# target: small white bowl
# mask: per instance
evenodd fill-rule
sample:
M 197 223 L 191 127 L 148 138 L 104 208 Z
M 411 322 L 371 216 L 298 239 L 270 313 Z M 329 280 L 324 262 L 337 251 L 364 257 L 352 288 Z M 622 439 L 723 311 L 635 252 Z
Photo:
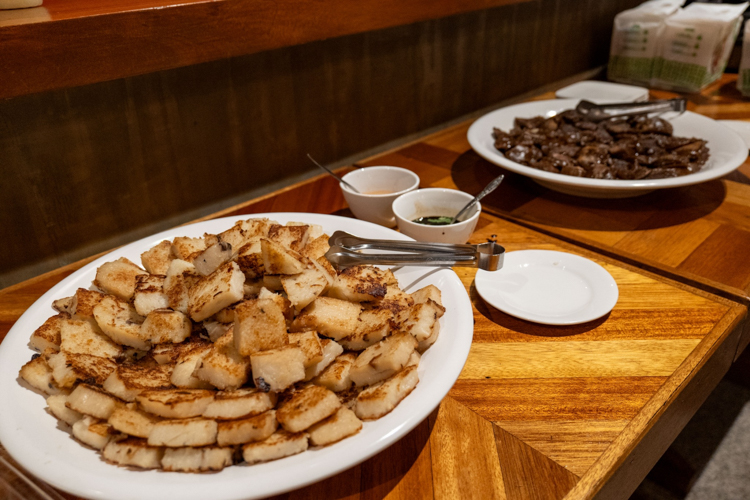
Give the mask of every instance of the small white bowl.
M 359 219 L 371 222 L 388 227 L 394 227 L 396 222 L 392 207 L 393 201 L 400 196 L 419 187 L 420 179 L 415 173 L 402 168 L 390 166 L 373 166 L 352 171 L 343 176 L 344 180 L 361 192 L 357 194 L 342 183 L 340 185 L 345 199 L 354 215 Z
M 464 221 L 449 225 L 433 226 L 412 222 L 416 218 L 431 216 L 455 216 L 467 203 L 473 199 L 472 195 L 458 190 L 439 188 L 429 188 L 413 191 L 399 196 L 393 203 L 393 210 L 401 232 L 419 241 L 460 244 L 466 243 L 476 226 L 481 210 L 481 206 L 479 202 L 471 209 L 469 215 Z

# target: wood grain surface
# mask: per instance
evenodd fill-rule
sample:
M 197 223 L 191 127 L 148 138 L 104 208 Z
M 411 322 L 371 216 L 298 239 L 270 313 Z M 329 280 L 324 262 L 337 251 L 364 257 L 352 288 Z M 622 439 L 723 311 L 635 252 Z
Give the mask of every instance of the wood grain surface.
M 313 41 L 396 26 L 519 2 L 524 0 L 472 0 L 459 2 L 427 0 L 404 2 L 396 0 L 378 0 L 364 3 L 341 0 L 314 2 L 295 0 L 268 1 L 246 0 L 130 0 L 123 2 L 99 2 L 92 0 L 46 0 L 41 7 L 19 11 L 0 11 L 0 71 L 3 75 L 3 83 L 0 87 L 0 99 L 26 94 L 99 82 L 305 43 Z
M 692 186 L 660 190 L 639 197 L 611 200 L 574 197 L 544 188 L 524 176 L 506 171 L 506 179 L 501 187 L 481 202 L 486 211 L 602 253 L 747 304 L 750 300 L 750 159 L 734 172 L 720 179 Z M 409 168 L 419 174 L 425 186 L 456 187 L 464 191 L 476 193 L 503 169 L 484 160 L 472 151 L 465 135 L 471 122 L 466 122 L 424 138 L 413 144 L 364 161 L 360 165 L 389 164 Z M 736 75 L 725 76 L 699 94 L 687 96 L 690 110 L 715 119 L 750 119 L 750 105 L 735 88 Z M 745 331 L 737 356 L 750 341 L 750 331 Z M 677 94 L 652 90 L 653 98 L 672 97 Z M 553 93 L 541 95 L 536 99 L 554 98 Z
M 747 311 L 745 306 L 597 254 L 489 214 L 482 215 L 471 242 L 482 242 L 492 235 L 500 236 L 507 250 L 544 249 L 572 252 L 595 260 L 616 278 L 620 297 L 613 311 L 600 319 L 574 326 L 543 326 L 516 319 L 485 304 L 476 294 L 473 269 L 456 268 L 473 304 L 475 321 L 474 340 L 465 368 L 448 396 L 426 421 L 389 449 L 335 477 L 276 498 L 417 499 L 487 498 L 510 499 L 542 498 L 627 498 L 729 367 L 739 340 L 741 322 Z M 278 210 L 348 214 L 335 181 L 327 175 L 213 215 L 222 216 Z M 47 289 L 84 263 L 78 264 L 0 291 L 0 339 L 23 311 Z M 309 196 L 309 192 L 330 194 L 325 197 Z
M 31 84 L 38 78 L 83 77 L 69 57 L 55 57 L 52 52 L 71 49 L 69 42 L 40 35 L 30 57 L 7 58 L 13 44 L 0 26 L 0 160 L 4 176 L 0 186 L 0 240 L 0 287 L 5 287 L 88 256 L 217 211 L 314 175 L 308 153 L 324 164 L 345 165 L 373 149 L 518 95 L 604 65 L 609 49 L 598 41 L 609 39 L 614 15 L 640 0 L 535 0 L 383 29 L 79 87 L 2 99 L 18 64 L 41 75 L 18 78 Z M 81 59 L 95 71 L 124 67 L 152 57 L 173 57 L 172 47 L 141 43 L 147 26 L 131 30 L 108 28 L 128 54 L 107 51 L 107 60 L 100 65 L 94 56 L 100 45 L 91 42 Z M 208 15 L 179 26 L 186 33 L 164 38 L 170 44 L 196 44 L 192 31 L 210 30 L 215 17 Z M 232 1 L 186 3 L 184 9 L 264 6 L 272 2 Z M 299 2 L 311 10 L 342 2 Z M 76 5 L 78 0 L 50 2 L 48 8 Z M 403 7 L 419 10 L 425 2 L 400 2 Z M 354 8 L 370 9 L 381 3 L 350 3 Z M 120 1 L 99 2 L 101 10 L 121 5 Z M 89 33 L 72 30 L 73 45 Z M 221 44 L 213 41 L 199 46 L 208 52 Z M 118 7 L 126 10 L 139 3 L 129 0 Z M 51 53 L 36 45 L 52 44 Z M 241 44 L 246 36 L 228 37 Z M 150 9 L 148 15 L 162 15 Z

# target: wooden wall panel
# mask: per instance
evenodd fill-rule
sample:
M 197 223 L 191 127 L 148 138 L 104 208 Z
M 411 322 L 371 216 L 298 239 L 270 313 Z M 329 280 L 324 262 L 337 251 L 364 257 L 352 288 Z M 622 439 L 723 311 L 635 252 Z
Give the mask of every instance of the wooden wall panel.
M 216 210 L 313 174 L 313 168 L 304 155 L 309 152 L 322 162 L 333 163 L 539 87 L 605 63 L 613 16 L 638 0 L 535 0 L 441 19 L 286 48 L 113 81 L 0 101 L 0 237 L 6 244 L 0 246 L 0 287 Z

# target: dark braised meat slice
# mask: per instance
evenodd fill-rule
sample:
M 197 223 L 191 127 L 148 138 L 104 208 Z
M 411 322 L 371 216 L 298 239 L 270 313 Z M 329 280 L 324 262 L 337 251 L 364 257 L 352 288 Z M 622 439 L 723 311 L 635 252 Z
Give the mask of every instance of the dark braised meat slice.
M 527 165 L 533 161 L 538 161 L 543 157 L 543 153 L 537 148 L 533 146 L 521 145 L 516 145 L 505 153 L 506 157 L 511 160 L 522 164 Z
M 543 145 L 541 149 L 545 154 L 549 156 L 553 156 L 556 154 L 561 154 L 572 157 L 576 156 L 581 149 L 578 145 L 574 144 L 554 144 L 548 145 L 550 146 Z
M 493 136 L 495 140 L 494 144 L 497 149 L 501 151 L 505 151 L 513 147 L 513 142 L 512 137 L 508 134 L 499 129 L 495 128 L 493 130 Z
M 560 173 L 567 175 L 575 176 L 580 177 L 586 177 L 586 171 L 582 167 L 573 165 L 567 165 L 561 169 Z
M 602 144 L 590 144 L 583 147 L 576 158 L 577 162 L 584 168 L 589 169 L 598 164 L 606 163 L 606 161 L 609 157 L 609 148 Z
M 545 118 L 541 116 L 537 116 L 535 117 L 526 119 L 522 118 L 515 118 L 515 127 L 522 129 L 532 129 L 541 127 L 545 120 Z
M 615 179 L 614 174 L 612 170 L 608 165 L 602 164 L 597 164 L 592 167 L 592 169 L 588 172 L 590 177 L 598 179 Z
M 603 126 L 612 134 L 623 134 L 628 133 L 633 131 L 630 125 L 626 120 L 614 118 L 607 121 L 603 122 Z
M 661 134 L 672 135 L 673 131 L 673 127 L 669 122 L 657 117 L 652 118 L 644 116 L 640 116 L 631 119 L 631 124 L 638 132 L 647 133 L 657 133 Z

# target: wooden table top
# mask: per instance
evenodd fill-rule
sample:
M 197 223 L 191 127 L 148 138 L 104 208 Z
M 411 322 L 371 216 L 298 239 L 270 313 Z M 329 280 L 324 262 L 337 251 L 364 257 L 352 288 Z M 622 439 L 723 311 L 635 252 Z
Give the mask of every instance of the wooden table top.
M 627 498 L 643 478 L 729 368 L 740 345 L 747 311 L 745 304 L 672 279 L 681 275 L 673 273 L 666 277 L 608 255 L 604 255 L 497 216 L 483 213 L 471 242 L 479 242 L 496 233 L 508 251 L 523 249 L 554 249 L 585 256 L 604 266 L 617 281 L 620 296 L 611 314 L 583 325 L 555 327 L 520 321 L 483 303 L 473 287 L 474 270 L 457 269 L 474 305 L 475 328 L 472 350 L 457 383 L 431 416 L 395 445 L 343 474 L 276 498 L 387 498 L 391 499 L 442 498 Z M 336 182 L 328 177 L 319 177 L 211 216 L 287 211 L 348 214 Z M 422 177 L 423 185 L 456 186 L 453 167 L 468 150 L 459 151 L 459 126 L 388 155 L 393 164 L 411 167 Z M 48 289 L 91 259 L 86 260 L 0 291 L 0 341 L 23 311 Z M 467 176 L 483 172 L 477 166 Z
M 750 303 L 750 159 L 732 173 L 720 179 L 688 187 L 658 190 L 646 195 L 621 199 L 591 199 L 562 194 L 543 187 L 526 177 L 505 170 L 483 159 L 471 149 L 465 134 L 473 121 L 467 121 L 431 135 L 400 149 L 363 161 L 360 165 L 395 165 L 411 169 L 420 175 L 423 186 L 458 188 L 474 194 L 502 171 L 507 175 L 501 187 L 482 201 L 485 211 L 618 259 L 746 304 Z M 688 109 L 715 119 L 750 120 L 750 102 L 743 99 L 736 87 L 736 75 L 727 74 L 699 94 L 685 95 L 689 100 Z M 652 91 L 653 98 L 668 98 L 678 95 L 663 91 Z M 554 99 L 554 92 L 536 97 L 540 99 Z M 745 347 L 750 340 L 749 331 L 741 347 Z

